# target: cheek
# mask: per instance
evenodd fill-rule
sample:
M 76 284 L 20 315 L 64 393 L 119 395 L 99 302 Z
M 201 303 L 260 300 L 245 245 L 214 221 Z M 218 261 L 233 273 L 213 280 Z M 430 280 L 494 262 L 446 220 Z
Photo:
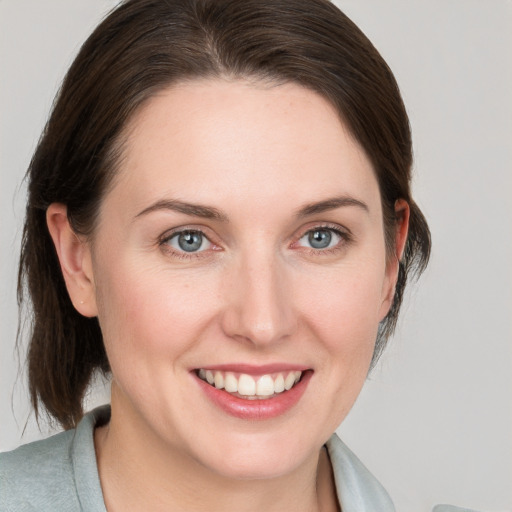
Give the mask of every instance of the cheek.
M 365 382 L 373 354 L 379 325 L 379 309 L 382 285 L 382 273 L 378 264 L 357 269 L 353 265 L 335 270 L 308 276 L 307 283 L 302 276 L 302 285 L 295 289 L 298 307 L 302 312 L 302 321 L 309 339 L 315 340 L 315 353 L 322 356 L 316 360 L 318 384 L 322 391 L 322 399 L 313 405 L 313 415 L 320 417 L 328 411 L 323 423 L 327 429 L 336 429 L 351 409 Z
M 128 363 L 132 368 L 143 360 L 156 362 L 178 357 L 194 342 L 202 328 L 203 323 L 211 316 L 212 305 L 216 303 L 214 295 L 214 284 L 205 276 L 201 279 L 191 279 L 187 273 L 173 273 L 161 268 L 146 268 L 135 263 L 125 264 L 119 261 L 115 268 L 106 268 L 100 277 L 101 287 L 97 289 L 99 317 L 107 351 L 115 374 L 116 360 L 122 360 L 124 368 Z
M 360 349 L 365 350 L 372 349 L 375 341 L 374 334 L 378 329 L 380 307 L 382 299 L 382 273 L 377 265 L 373 265 L 363 271 L 353 268 L 344 268 L 334 272 L 330 272 L 324 276 L 317 275 L 305 285 L 297 288 L 296 295 L 302 304 L 301 308 L 308 322 L 319 334 L 319 338 L 324 340 L 330 350 L 335 351 L 352 349 L 356 351 Z
M 383 273 L 379 264 L 373 262 L 363 268 L 347 267 L 331 273 L 323 281 L 326 286 L 320 287 L 311 282 L 309 288 L 316 291 L 306 295 L 297 290 L 298 295 L 303 304 L 304 320 L 315 338 L 328 357 L 324 358 L 322 363 L 328 371 L 323 373 L 329 381 L 325 386 L 331 386 L 338 391 L 332 395 L 335 402 L 332 407 L 339 408 L 339 396 L 345 397 L 348 403 L 343 406 L 351 407 L 351 400 L 357 396 L 366 379 L 373 354 L 380 320 L 379 313 L 380 309 Z

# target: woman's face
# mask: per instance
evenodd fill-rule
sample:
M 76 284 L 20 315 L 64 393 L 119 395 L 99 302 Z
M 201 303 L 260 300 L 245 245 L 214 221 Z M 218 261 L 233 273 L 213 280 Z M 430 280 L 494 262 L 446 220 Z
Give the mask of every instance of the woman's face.
M 315 455 L 351 408 L 365 380 L 373 352 L 379 321 L 387 314 L 393 292 L 396 264 L 387 265 L 379 188 L 368 158 L 340 121 L 334 109 L 320 96 L 295 84 L 269 86 L 239 81 L 203 80 L 176 86 L 153 96 L 130 122 L 119 174 L 103 202 L 91 252 L 91 288 L 113 374 L 112 414 L 137 429 L 141 440 L 195 461 L 218 474 L 238 478 L 262 478 L 286 474 Z M 288 390 L 297 374 L 301 380 Z

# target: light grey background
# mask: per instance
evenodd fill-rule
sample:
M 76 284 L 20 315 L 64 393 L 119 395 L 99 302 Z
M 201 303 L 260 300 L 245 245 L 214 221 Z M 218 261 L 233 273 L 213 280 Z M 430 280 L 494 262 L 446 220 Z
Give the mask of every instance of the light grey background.
M 434 245 L 430 268 L 408 295 L 398 332 L 339 433 L 389 490 L 400 512 L 427 511 L 436 503 L 452 503 L 485 511 L 512 510 L 512 42 L 512 3 L 508 0 L 340 0 L 336 3 L 365 31 L 395 72 L 410 114 L 415 144 L 415 194 L 431 225 Z M 50 433 L 44 425 L 42 435 L 31 419 L 21 437 L 29 412 L 23 374 L 17 381 L 18 365 L 14 350 L 17 321 L 15 292 L 17 259 L 25 190 L 20 184 L 59 83 L 75 52 L 105 12 L 117 3 L 111 0 L 0 0 L 0 421 L 0 452 Z M 89 406 L 107 400 L 107 391 L 100 386 L 89 397 Z

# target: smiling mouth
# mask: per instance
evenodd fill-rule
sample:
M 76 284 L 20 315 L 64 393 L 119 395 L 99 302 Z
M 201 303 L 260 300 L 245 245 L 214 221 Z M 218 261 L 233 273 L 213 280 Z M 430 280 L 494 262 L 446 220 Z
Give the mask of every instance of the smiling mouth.
M 293 388 L 301 379 L 304 372 L 300 371 L 287 371 L 261 375 L 256 377 L 243 373 L 228 372 L 217 370 L 198 369 L 195 374 L 202 380 L 217 389 L 222 390 L 236 397 L 251 400 L 258 400 L 273 398 Z

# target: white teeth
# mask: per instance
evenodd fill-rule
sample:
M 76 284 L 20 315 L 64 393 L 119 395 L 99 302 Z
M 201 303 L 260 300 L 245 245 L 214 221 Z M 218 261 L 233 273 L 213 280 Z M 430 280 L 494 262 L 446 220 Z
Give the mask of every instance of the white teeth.
M 260 396 L 269 396 L 274 394 L 274 381 L 270 375 L 263 375 L 258 381 L 256 385 L 256 394 Z
M 290 372 L 287 376 L 284 382 L 284 384 L 285 390 L 289 390 L 294 385 L 295 381 L 295 372 Z
M 215 387 L 219 389 L 223 389 L 224 387 L 224 378 L 222 374 L 222 373 L 217 371 L 214 376 L 214 381 Z
M 225 390 L 231 393 L 235 393 L 238 392 L 238 379 L 231 373 L 226 373 L 224 385 L 225 386 Z
M 246 374 L 239 374 L 238 378 L 234 373 L 199 369 L 198 374 L 199 377 L 218 389 L 223 389 L 230 393 L 237 393 L 248 399 L 254 399 L 260 397 L 267 397 L 290 390 L 300 379 L 302 375 L 302 371 L 290 371 L 286 373 L 279 373 L 271 375 L 267 374 L 256 378 Z
M 254 380 L 251 376 L 245 374 L 241 374 L 238 381 L 238 392 L 242 395 L 256 395 L 256 384 Z
M 279 374 L 275 380 L 274 385 L 274 389 L 275 393 L 280 393 L 284 391 L 285 389 L 285 382 L 282 374 Z

